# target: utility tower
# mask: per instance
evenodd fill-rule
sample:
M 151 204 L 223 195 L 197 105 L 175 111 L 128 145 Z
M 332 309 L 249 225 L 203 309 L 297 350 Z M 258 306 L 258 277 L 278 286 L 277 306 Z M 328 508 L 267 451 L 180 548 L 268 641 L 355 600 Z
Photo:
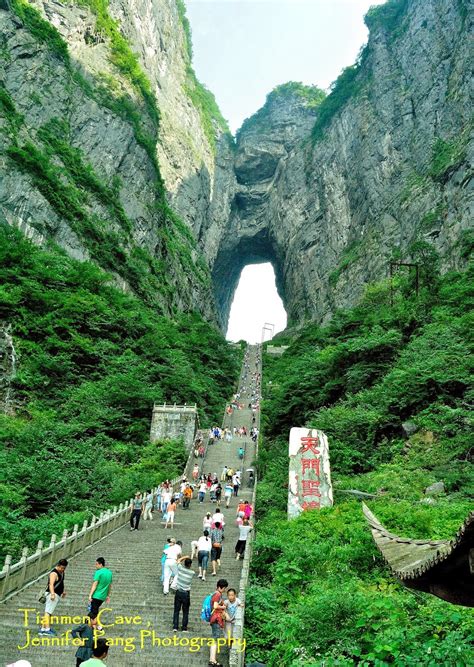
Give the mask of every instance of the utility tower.
M 265 323 L 262 329 L 262 335 L 261 342 L 263 343 L 265 340 L 265 332 L 271 333 L 268 340 L 271 340 L 273 338 L 275 325 L 271 323 Z

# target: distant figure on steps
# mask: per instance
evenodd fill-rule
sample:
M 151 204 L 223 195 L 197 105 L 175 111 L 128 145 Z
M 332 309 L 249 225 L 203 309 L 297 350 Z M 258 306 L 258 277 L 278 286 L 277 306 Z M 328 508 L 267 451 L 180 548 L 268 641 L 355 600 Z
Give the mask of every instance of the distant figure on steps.
M 131 502 L 130 507 L 130 530 L 138 530 L 140 519 L 142 513 L 144 502 L 142 496 L 140 492 L 136 492 L 135 497 Z

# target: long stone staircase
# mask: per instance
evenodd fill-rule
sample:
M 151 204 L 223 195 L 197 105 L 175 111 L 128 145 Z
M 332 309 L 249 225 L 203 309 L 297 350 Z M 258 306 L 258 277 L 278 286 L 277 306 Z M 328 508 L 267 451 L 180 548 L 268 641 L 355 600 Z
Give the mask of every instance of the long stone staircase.
M 216 577 L 211 576 L 210 563 L 205 583 L 195 577 L 192 584 L 189 633 L 173 633 L 172 623 L 174 595 L 163 596 L 161 582 L 161 555 L 167 536 L 172 535 L 183 542 L 183 554 L 191 552 L 191 541 L 202 535 L 202 519 L 207 511 L 214 511 L 215 506 L 207 496 L 202 506 L 195 497 L 188 510 L 177 509 L 174 531 L 164 529 L 160 514 L 155 512 L 152 521 L 141 521 L 139 531 L 131 532 L 126 525 L 70 560 L 65 579 L 67 596 L 61 601 L 55 612 L 64 622 L 52 626 L 57 632 L 57 638 L 43 638 L 38 635 L 39 626 L 37 616 L 42 614 L 44 608 L 37 600 L 40 589 L 46 583 L 46 577 L 0 605 L 0 666 L 22 659 L 29 661 L 32 666 L 64 667 L 75 665 L 76 647 L 72 645 L 70 631 L 87 612 L 88 596 L 97 557 L 103 556 L 114 574 L 113 589 L 108 611 L 101 614 L 102 626 L 109 625 L 103 635 L 112 641 L 107 662 L 111 667 L 160 666 L 186 667 L 190 665 L 208 665 L 209 655 L 210 625 L 200 619 L 202 601 L 215 589 L 216 579 L 226 578 L 231 586 L 239 590 L 242 561 L 235 561 L 234 547 L 239 535 L 235 522 L 238 499 L 232 498 L 230 508 L 226 510 L 224 499 L 221 505 L 226 524 L 224 545 L 220 569 Z M 253 489 L 248 487 L 246 469 L 251 466 L 255 455 L 255 447 L 250 438 L 234 437 L 231 443 L 222 440 L 208 446 L 202 471 L 220 474 L 224 465 L 243 470 L 243 481 L 239 497 L 251 501 Z M 250 375 L 256 369 L 257 347 L 249 346 L 247 356 L 248 372 L 243 365 L 241 379 L 248 386 L 239 399 L 246 407 L 224 417 L 224 427 L 246 426 L 248 432 L 252 425 L 252 412 L 247 407 L 251 396 Z M 228 665 L 228 648 L 224 646 L 217 659 L 222 663 Z M 245 445 L 245 461 L 239 461 L 238 448 Z M 193 567 L 197 573 L 196 559 Z

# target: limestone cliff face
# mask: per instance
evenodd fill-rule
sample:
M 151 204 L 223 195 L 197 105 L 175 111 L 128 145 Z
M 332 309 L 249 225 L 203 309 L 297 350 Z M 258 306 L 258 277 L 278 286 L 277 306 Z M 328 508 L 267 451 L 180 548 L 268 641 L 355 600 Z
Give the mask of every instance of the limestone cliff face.
M 369 42 L 352 84 L 355 91 L 312 142 L 310 135 L 318 111 L 305 105 L 305 100 L 290 93 L 274 100 L 244 125 L 238 137 L 235 170 L 238 183 L 229 223 L 214 266 L 214 280 L 221 318 L 225 325 L 240 266 L 262 258 L 274 262 L 279 290 L 292 323 L 298 324 L 309 318 L 326 321 L 337 308 L 353 305 L 360 297 L 366 283 L 387 276 L 390 257 L 410 260 L 410 244 L 419 240 L 427 242 L 439 253 L 443 270 L 462 266 L 462 232 L 472 225 L 472 107 L 470 83 L 472 60 L 468 41 L 473 22 L 467 3 L 448 0 L 413 0 L 404 4 L 395 28 L 373 21 Z
M 117 284 L 148 297 L 164 311 L 197 309 L 212 321 L 215 317 L 208 269 L 194 240 L 198 238 L 210 207 L 216 168 L 216 152 L 204 130 L 200 112 L 191 101 L 185 86 L 189 58 L 186 52 L 186 38 L 175 0 L 112 0 L 106 17 L 96 15 L 86 6 L 52 0 L 35 0 L 30 3 L 16 1 L 0 3 L 0 28 L 2 55 L 0 78 L 5 90 L 0 121 L 0 207 L 8 223 L 16 225 L 40 244 L 52 239 L 77 259 L 92 259 L 114 274 Z M 192 236 L 165 211 L 165 196 L 192 232 Z M 229 152 L 229 140 L 215 127 L 216 144 Z M 73 151 L 84 167 L 79 176 L 70 163 Z M 93 169 L 93 181 L 86 178 L 85 170 Z M 48 23 L 60 34 L 48 33 Z M 34 6 L 40 15 L 25 11 Z M 117 21 L 115 33 L 109 19 Z M 124 40 L 130 49 L 124 55 Z M 72 205 L 74 197 L 78 204 L 77 211 Z
M 311 319 L 326 321 L 337 308 L 356 304 L 367 282 L 385 277 L 391 256 L 409 260 L 413 241 L 426 241 L 440 254 L 443 270 L 463 265 L 462 234 L 472 221 L 472 129 L 470 92 L 472 5 L 468 0 L 389 0 L 390 12 L 379 9 L 369 14 L 370 40 L 359 65 L 350 71 L 335 109 L 319 99 L 316 91 L 288 84 L 270 94 L 265 107 L 243 124 L 235 145 L 202 89 L 198 88 L 190 66 L 189 44 L 179 0 L 110 0 L 107 14 L 94 14 L 85 0 L 79 5 L 52 0 L 0 0 L 0 214 L 41 244 L 51 238 L 77 259 L 91 258 L 114 275 L 116 283 L 154 302 L 162 311 L 197 310 L 226 329 L 231 302 L 242 267 L 249 262 L 272 261 L 276 270 L 278 287 L 293 325 Z

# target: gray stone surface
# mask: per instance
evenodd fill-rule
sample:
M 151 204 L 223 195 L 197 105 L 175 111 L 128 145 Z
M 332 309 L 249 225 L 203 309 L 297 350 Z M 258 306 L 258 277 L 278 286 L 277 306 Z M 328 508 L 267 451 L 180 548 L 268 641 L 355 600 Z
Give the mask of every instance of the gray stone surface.
M 414 434 L 418 431 L 420 427 L 412 421 L 402 422 L 402 428 L 406 436 L 409 437 Z
M 425 495 L 429 496 L 438 495 L 445 492 L 445 487 L 444 483 L 441 481 L 435 483 L 431 485 L 425 489 Z
M 214 264 L 214 279 L 221 320 L 224 327 L 241 266 L 249 262 L 268 260 L 275 265 L 278 288 L 288 312 L 290 324 L 300 324 L 309 317 L 325 322 L 336 309 L 356 304 L 368 282 L 387 277 L 390 257 L 395 250 L 403 260 L 410 260 L 409 245 L 416 240 L 428 241 L 440 255 L 442 270 L 463 267 L 459 243 L 461 231 L 473 224 L 472 174 L 472 110 L 470 80 L 473 59 L 468 36 L 473 17 L 468 3 L 454 3 L 450 0 L 413 0 L 396 35 L 377 27 L 370 36 L 366 59 L 360 70 L 361 89 L 336 115 L 314 147 L 308 139 L 315 113 L 300 100 L 290 96 L 271 106 L 263 120 L 242 131 L 238 140 L 235 167 L 238 184 L 228 226 Z M 464 148 L 464 157 L 438 181 L 430 176 L 433 146 L 437 136 L 448 142 L 459 142 Z
M 185 39 L 174 0 L 111 0 L 110 10 L 140 61 L 155 94 L 161 117 L 157 154 L 169 202 L 193 231 L 212 276 L 219 323 L 225 330 L 234 292 L 242 269 L 247 263 L 271 261 L 275 267 L 278 289 L 289 315 L 289 325 L 297 327 L 310 318 L 325 323 L 336 309 L 356 304 L 367 283 L 387 277 L 389 261 L 395 251 L 404 260 L 410 260 L 409 245 L 416 240 L 426 241 L 440 254 L 442 270 L 464 267 L 460 238 L 473 219 L 472 173 L 472 117 L 471 88 L 472 52 L 468 39 L 472 21 L 472 3 L 443 0 L 413 0 L 394 33 L 379 27 L 372 30 L 366 55 L 359 73 L 360 90 L 337 113 L 314 146 L 310 137 L 318 111 L 295 94 L 275 95 L 265 109 L 241 130 L 236 145 L 216 128 L 217 151 L 208 142 L 200 114 L 187 96 Z M 0 29 L 3 52 L 0 77 L 26 121 L 22 139 L 35 139 L 37 128 L 55 116 L 69 120 L 72 140 L 106 183 L 120 178 L 119 198 L 133 224 L 131 246 L 143 248 L 163 263 L 171 288 L 158 298 L 168 311 L 196 309 L 211 321 L 216 318 L 211 286 L 197 280 L 195 274 L 164 254 L 153 166 L 134 136 L 130 123 L 86 94 L 44 44 L 38 43 L 12 14 L 0 8 Z M 76 258 L 89 258 L 89 250 L 67 221 L 58 215 L 28 177 L 15 170 L 3 154 L 9 140 L 0 132 L 0 206 L 7 220 L 41 244 L 51 237 Z M 88 9 L 54 0 L 34 0 L 35 5 L 68 42 L 73 68 L 94 86 L 113 77 L 117 95 L 125 93 L 136 99 L 138 94 L 110 62 L 110 43 L 95 31 L 95 19 Z M 434 142 L 438 136 L 451 145 L 459 144 L 462 157 L 438 179 L 430 175 Z M 91 211 L 115 226 L 98 202 L 91 202 Z M 123 289 L 131 289 L 125 275 L 114 276 Z
M 183 406 L 155 405 L 152 414 L 152 418 L 150 432 L 150 441 L 155 442 L 160 440 L 183 439 L 187 451 L 189 452 L 193 444 L 197 426 L 197 410 L 196 406 Z

